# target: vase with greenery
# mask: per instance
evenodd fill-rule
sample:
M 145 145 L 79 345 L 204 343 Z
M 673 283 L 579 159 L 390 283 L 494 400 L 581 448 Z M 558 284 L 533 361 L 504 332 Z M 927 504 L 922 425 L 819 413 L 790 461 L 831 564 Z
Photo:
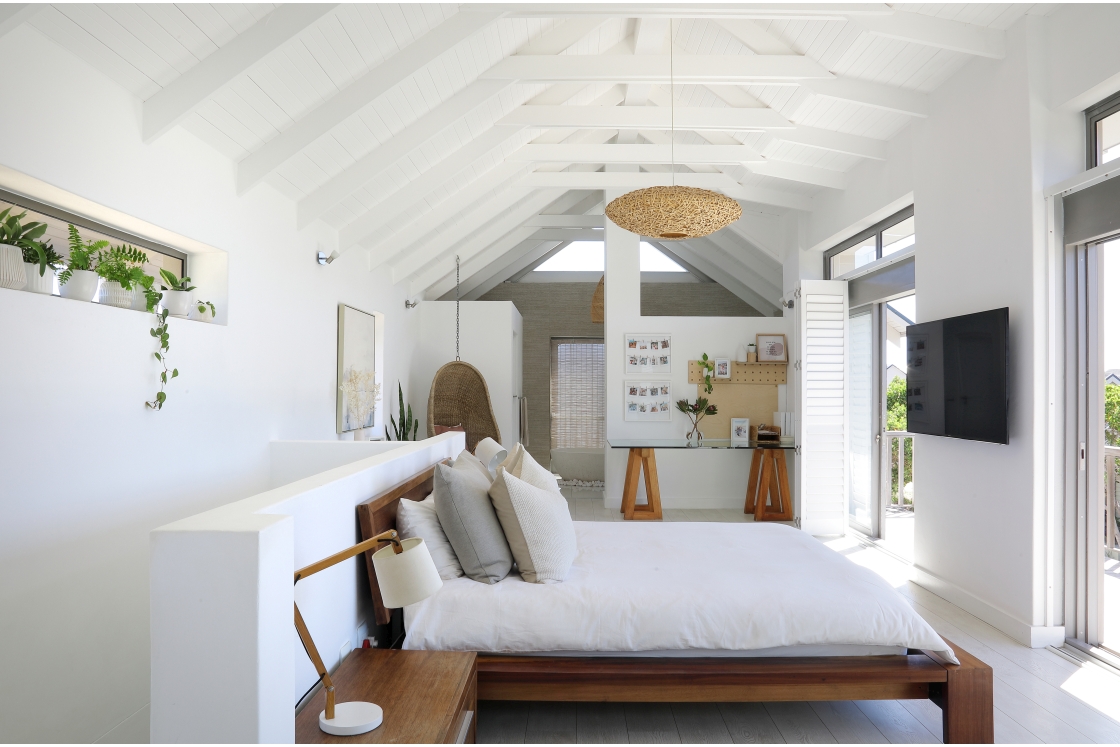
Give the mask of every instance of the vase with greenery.
M 23 220 L 27 215 L 26 211 L 16 215 L 11 214 L 13 208 L 9 207 L 0 212 L 0 288 L 21 289 L 26 285 L 28 277 L 24 259 L 24 251 L 39 246 L 39 240 L 45 232 L 47 227 L 45 223 L 30 221 L 24 224 Z
M 406 409 L 403 397 L 403 391 L 399 382 L 398 384 L 399 414 L 399 422 L 390 417 L 392 429 L 386 425 L 386 440 L 409 441 L 415 441 L 419 424 L 418 420 L 414 420 L 410 404 Z
M 54 282 L 58 270 L 65 266 L 65 260 L 54 248 L 51 242 L 34 242 L 22 249 L 23 258 L 27 280 L 25 290 L 49 295 L 53 294 Z
M 690 445 L 701 445 L 704 436 L 699 429 L 699 424 L 705 416 L 717 414 L 718 410 L 716 405 L 710 404 L 708 398 L 699 397 L 693 402 L 689 402 L 686 398 L 676 401 L 676 408 L 687 415 L 691 422 L 691 429 L 686 435 Z
M 128 244 L 123 244 L 99 253 L 96 269 L 97 274 L 103 279 L 100 294 L 100 303 L 123 308 L 131 308 L 133 301 L 133 292 L 135 288 L 143 287 L 142 282 L 145 277 L 142 266 L 149 261 L 146 253 Z
M 92 240 L 83 241 L 77 228 L 72 223 L 68 227 L 69 236 L 68 241 L 69 254 L 65 270 L 59 275 L 60 291 L 62 297 L 90 302 L 97 294 L 100 278 L 95 271 L 99 259 L 103 251 L 109 247 L 109 242 L 105 240 L 92 241 Z
M 216 307 L 212 302 L 206 301 L 197 301 L 195 304 L 195 308 L 197 312 L 197 318 L 202 321 L 209 322 L 213 321 L 216 315 Z
M 189 277 L 180 278 L 166 269 L 160 269 L 160 273 L 164 306 L 172 316 L 186 318 L 189 314 L 194 292 L 196 286 L 192 285 Z

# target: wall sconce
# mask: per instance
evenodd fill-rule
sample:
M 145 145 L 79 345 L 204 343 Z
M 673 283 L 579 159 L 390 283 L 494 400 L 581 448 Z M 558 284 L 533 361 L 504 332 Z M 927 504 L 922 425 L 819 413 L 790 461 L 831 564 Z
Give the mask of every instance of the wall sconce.
M 411 301 L 407 299 L 405 301 L 405 308 L 410 309 L 414 308 L 418 305 L 419 301 Z

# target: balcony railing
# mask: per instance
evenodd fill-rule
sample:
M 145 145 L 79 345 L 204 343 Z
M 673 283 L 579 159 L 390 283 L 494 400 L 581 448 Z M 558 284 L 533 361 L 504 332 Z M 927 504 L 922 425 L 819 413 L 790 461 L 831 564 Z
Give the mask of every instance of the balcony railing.
M 1117 542 L 1119 533 L 1117 523 L 1118 518 L 1117 501 L 1119 492 L 1117 483 L 1120 477 L 1117 473 L 1117 468 L 1120 461 L 1120 447 L 1104 446 L 1106 471 L 1105 480 L 1105 547 L 1115 558 L 1118 547 Z
M 885 431 L 884 436 L 883 451 L 883 462 L 889 466 L 889 473 L 884 472 L 884 478 L 888 481 L 887 490 L 891 498 L 891 505 L 902 507 L 913 505 L 914 438 L 912 434 L 902 431 Z M 908 484 L 912 488 L 908 494 L 905 489 Z

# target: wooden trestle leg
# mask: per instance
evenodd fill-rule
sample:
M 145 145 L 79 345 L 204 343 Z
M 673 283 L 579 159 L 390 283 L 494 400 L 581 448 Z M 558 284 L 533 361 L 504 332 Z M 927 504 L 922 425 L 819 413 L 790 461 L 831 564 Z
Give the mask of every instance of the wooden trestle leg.
M 630 448 L 628 457 L 621 510 L 626 520 L 643 519 L 662 520 L 662 511 L 654 450 L 650 448 Z M 638 506 L 636 502 L 640 475 L 644 471 L 647 504 Z
M 753 453 L 749 476 L 744 513 L 753 513 L 756 521 L 780 520 L 789 521 L 793 519 L 793 507 L 784 452 L 780 449 L 756 448 Z

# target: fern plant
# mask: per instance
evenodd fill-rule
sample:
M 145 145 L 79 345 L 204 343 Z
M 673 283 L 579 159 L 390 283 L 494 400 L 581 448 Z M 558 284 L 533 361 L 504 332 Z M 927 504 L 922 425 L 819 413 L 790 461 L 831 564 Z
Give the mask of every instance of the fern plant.
M 68 232 L 69 256 L 66 269 L 59 276 L 60 285 L 69 281 L 74 271 L 90 271 L 95 270 L 100 254 L 110 246 L 108 240 L 88 241 L 83 241 L 78 230 L 73 224 L 68 224 Z
M 123 244 L 98 253 L 96 270 L 97 274 L 107 281 L 119 283 L 126 290 L 132 290 L 134 284 L 142 287 L 141 279 L 145 277 L 142 266 L 149 261 L 146 253 L 128 244 Z
M 387 440 L 408 441 L 415 441 L 419 423 L 414 419 L 410 405 L 406 408 L 403 398 L 403 391 L 398 381 L 399 415 L 399 423 L 390 415 L 392 430 L 386 425 L 386 434 Z

